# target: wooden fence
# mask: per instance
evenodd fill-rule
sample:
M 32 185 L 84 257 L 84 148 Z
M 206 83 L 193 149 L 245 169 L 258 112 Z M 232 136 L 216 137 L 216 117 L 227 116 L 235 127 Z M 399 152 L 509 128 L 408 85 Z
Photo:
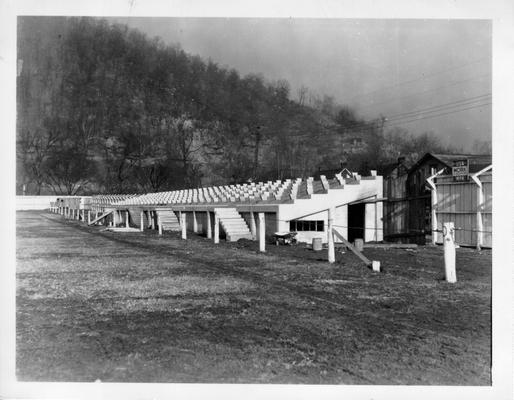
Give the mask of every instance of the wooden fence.
M 455 242 L 460 245 L 465 245 L 481 247 L 492 247 L 492 173 L 489 171 L 477 177 L 481 184 L 480 185 L 472 179 L 463 182 L 455 181 L 452 176 L 438 176 L 434 181 L 436 189 L 433 193 L 435 205 L 434 212 L 435 220 L 431 223 L 434 231 L 433 239 L 434 243 L 442 243 L 443 238 L 442 227 L 445 222 L 453 222 L 456 229 L 455 234 Z

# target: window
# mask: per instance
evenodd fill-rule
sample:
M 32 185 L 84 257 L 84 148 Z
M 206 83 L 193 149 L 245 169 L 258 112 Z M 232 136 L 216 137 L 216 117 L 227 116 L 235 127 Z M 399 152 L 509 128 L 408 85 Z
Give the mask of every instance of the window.
M 324 221 L 295 220 L 291 220 L 293 221 L 290 221 L 290 230 L 291 232 L 296 231 L 296 232 L 305 231 L 324 231 Z

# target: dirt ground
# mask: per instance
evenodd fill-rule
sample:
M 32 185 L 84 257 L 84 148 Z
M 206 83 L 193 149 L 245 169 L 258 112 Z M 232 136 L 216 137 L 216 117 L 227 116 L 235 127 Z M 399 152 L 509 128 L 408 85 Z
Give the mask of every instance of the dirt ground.
M 444 282 L 443 252 L 441 247 L 419 247 L 415 249 L 364 249 L 367 257 L 381 262 L 382 272 L 374 273 L 350 252 L 337 252 L 335 265 L 327 263 L 327 251 L 314 252 L 302 244 L 294 246 L 268 246 L 265 254 L 258 253 L 258 243 L 247 241 L 215 244 L 210 240 L 190 233 L 186 242 L 174 233 L 113 233 L 75 221 L 64 221 L 61 216 L 44 212 L 17 212 L 17 378 L 23 381 L 189 382 L 226 383 L 385 384 L 446 385 L 491 385 L 491 252 L 462 248 L 457 250 L 457 284 Z

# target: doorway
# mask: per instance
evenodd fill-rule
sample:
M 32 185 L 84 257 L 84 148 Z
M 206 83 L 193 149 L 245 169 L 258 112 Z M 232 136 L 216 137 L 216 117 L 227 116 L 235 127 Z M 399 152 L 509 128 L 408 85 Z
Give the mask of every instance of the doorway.
M 359 238 L 364 239 L 365 215 L 365 203 L 354 204 L 348 205 L 348 241 L 352 242 Z

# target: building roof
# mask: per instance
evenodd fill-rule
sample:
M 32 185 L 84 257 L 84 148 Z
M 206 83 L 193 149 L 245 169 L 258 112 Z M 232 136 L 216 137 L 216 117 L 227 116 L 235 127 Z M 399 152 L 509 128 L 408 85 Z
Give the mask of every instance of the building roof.
M 428 159 L 433 158 L 444 164 L 451 169 L 453 162 L 458 160 L 467 159 L 469 163 L 469 172 L 472 173 L 477 172 L 486 167 L 492 164 L 492 155 L 461 154 L 441 154 L 427 153 L 410 168 L 409 173 L 415 170 Z

